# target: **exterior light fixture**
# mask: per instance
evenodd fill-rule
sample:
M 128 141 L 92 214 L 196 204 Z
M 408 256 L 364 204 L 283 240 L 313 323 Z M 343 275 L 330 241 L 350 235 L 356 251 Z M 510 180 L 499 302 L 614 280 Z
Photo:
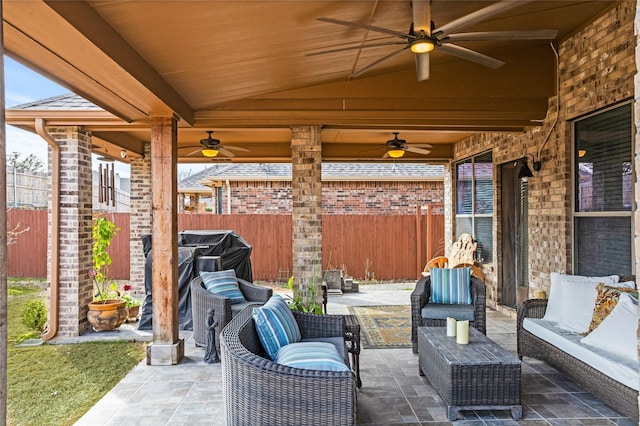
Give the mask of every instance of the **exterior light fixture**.
M 518 172 L 518 179 L 527 179 L 534 176 L 531 170 L 528 165 L 528 157 L 531 156 L 535 171 L 540 171 L 541 166 L 540 162 L 536 162 L 532 154 L 527 153 L 525 156 L 515 162 L 514 166 L 520 165 L 520 169 Z
M 411 43 L 410 48 L 412 52 L 418 54 L 431 52 L 435 47 L 434 42 L 429 39 L 423 39 L 419 38 Z
M 386 152 L 391 158 L 400 158 L 404 156 L 405 151 L 401 149 L 392 149 Z
M 208 148 L 204 148 L 206 149 L 202 149 L 202 155 L 209 158 L 215 157 L 218 155 L 219 151 L 216 149 Z

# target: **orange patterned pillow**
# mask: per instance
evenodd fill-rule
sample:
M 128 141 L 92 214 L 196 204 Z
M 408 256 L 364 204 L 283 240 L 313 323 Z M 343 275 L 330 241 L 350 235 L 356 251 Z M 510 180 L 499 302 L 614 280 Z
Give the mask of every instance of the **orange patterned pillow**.
M 638 290 L 634 288 L 605 286 L 603 283 L 599 283 L 596 287 L 597 295 L 592 320 L 588 330 L 585 335 L 593 331 L 612 311 L 618 302 L 621 292 L 627 293 L 631 296 L 638 298 Z

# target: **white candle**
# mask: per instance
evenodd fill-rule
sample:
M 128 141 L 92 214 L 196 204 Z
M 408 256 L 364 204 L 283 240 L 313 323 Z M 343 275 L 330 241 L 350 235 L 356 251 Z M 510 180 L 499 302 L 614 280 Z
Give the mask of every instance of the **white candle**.
M 455 337 L 456 335 L 456 319 L 451 317 L 447 317 L 447 336 L 451 337 Z
M 468 344 L 469 342 L 469 321 L 467 320 L 465 321 L 457 321 L 457 327 L 456 340 L 458 344 Z

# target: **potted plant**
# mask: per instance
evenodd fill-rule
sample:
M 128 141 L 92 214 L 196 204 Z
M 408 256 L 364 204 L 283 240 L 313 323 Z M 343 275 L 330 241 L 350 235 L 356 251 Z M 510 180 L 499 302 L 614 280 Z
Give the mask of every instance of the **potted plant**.
M 108 268 L 111 263 L 111 259 L 108 250 L 112 240 L 119 229 L 115 224 L 102 215 L 98 215 L 94 219 L 92 230 L 93 243 L 92 248 L 93 269 L 90 273 L 94 283 L 95 291 L 93 301 L 88 304 L 87 319 L 95 331 L 116 330 L 127 318 L 126 302 L 121 296 L 114 281 L 108 277 Z
M 128 293 L 132 288 L 130 284 L 125 284 L 123 288 L 124 292 L 122 298 L 125 300 L 125 304 L 127 312 L 127 317 L 126 321 L 137 321 L 139 314 L 141 303 L 140 301 L 136 299 Z

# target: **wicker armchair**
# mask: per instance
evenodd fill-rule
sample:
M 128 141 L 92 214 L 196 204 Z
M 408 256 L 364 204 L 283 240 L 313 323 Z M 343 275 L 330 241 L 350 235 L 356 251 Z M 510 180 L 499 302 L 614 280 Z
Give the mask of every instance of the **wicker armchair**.
M 422 314 L 422 310 L 429 302 L 431 292 L 430 289 L 431 280 L 430 276 L 426 276 L 417 282 L 416 287 L 411 295 L 412 336 L 411 336 L 413 352 L 417 354 L 418 348 L 418 327 L 425 326 L 446 326 L 446 316 L 439 318 L 423 318 Z M 479 278 L 472 275 L 470 280 L 473 309 L 473 320 L 470 320 L 470 326 L 472 326 L 484 334 L 486 334 L 486 291 L 484 282 Z M 457 305 L 451 305 L 453 308 Z
M 256 330 L 252 314 L 253 307 L 248 307 L 236 316 L 223 330 L 221 336 L 221 352 L 223 375 L 223 391 L 228 425 L 354 425 L 356 421 L 356 380 L 353 371 L 326 371 L 299 369 L 278 364 L 266 358 Z M 344 318 L 340 316 L 306 314 L 294 311 L 303 339 L 311 338 L 344 336 Z
M 239 278 L 237 279 L 239 287 L 248 303 L 240 304 L 231 304 L 230 299 L 225 297 L 213 294 L 205 289 L 201 277 L 196 277 L 190 282 L 191 291 L 193 326 L 193 336 L 196 346 L 206 346 L 206 335 L 208 328 L 206 323 L 207 313 L 210 308 L 214 309 L 214 317 L 218 324 L 215 330 L 216 343 L 216 347 L 219 351 L 219 338 L 220 332 L 229 322 L 235 315 L 251 304 L 264 304 L 272 295 L 272 289 L 258 286 Z

